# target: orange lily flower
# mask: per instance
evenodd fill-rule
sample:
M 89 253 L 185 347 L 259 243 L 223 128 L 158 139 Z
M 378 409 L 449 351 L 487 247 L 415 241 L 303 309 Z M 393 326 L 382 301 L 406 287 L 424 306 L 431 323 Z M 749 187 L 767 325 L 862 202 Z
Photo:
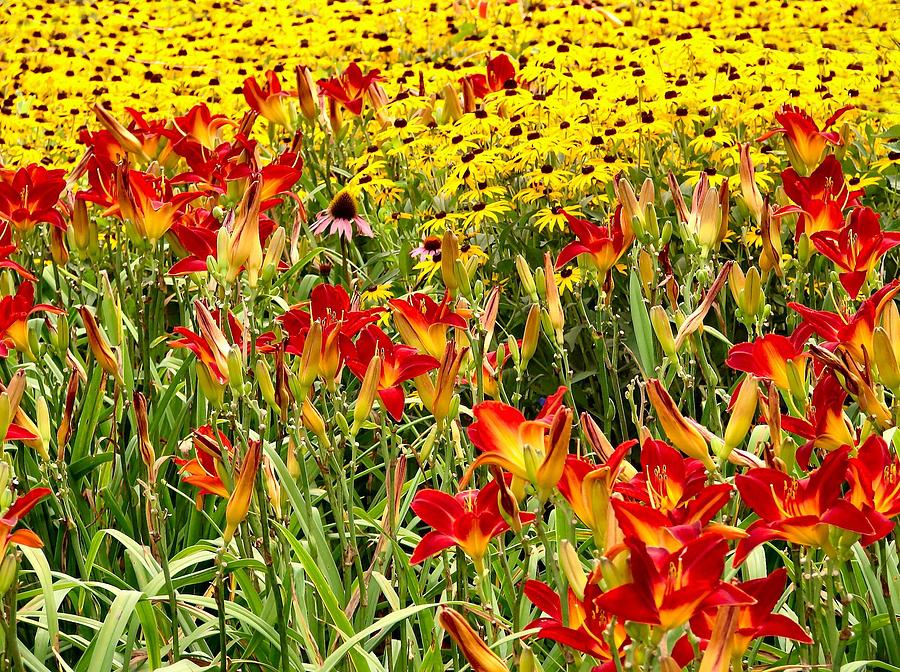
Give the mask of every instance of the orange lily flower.
M 189 138 L 197 142 L 206 149 L 212 150 L 219 144 L 221 131 L 224 126 L 236 126 L 235 122 L 224 115 L 218 114 L 212 115 L 205 103 L 197 103 L 185 115 L 177 116 L 172 120 L 173 136 L 177 138 Z
M 33 356 L 29 339 L 28 328 L 28 319 L 36 312 L 43 311 L 55 314 L 64 314 L 64 311 L 49 304 L 34 304 L 34 286 L 31 282 L 23 281 L 18 287 L 15 295 L 3 297 L 0 301 L 0 356 L 4 357 L 8 356 L 12 346 L 29 356 Z
M 837 132 L 827 130 L 848 110 L 853 109 L 852 105 L 845 106 L 836 111 L 825 123 L 821 130 L 808 113 L 794 106 L 785 104 L 775 115 L 776 121 L 782 125 L 766 133 L 756 140 L 761 142 L 777 134 L 783 134 L 785 138 L 785 148 L 792 164 L 798 170 L 812 171 L 818 166 L 828 144 L 838 146 L 842 144 L 840 136 Z
M 806 363 L 811 355 L 802 349 L 807 336 L 799 329 L 790 337 L 774 334 L 767 334 L 751 342 L 737 344 L 730 349 L 725 363 L 732 369 L 745 372 L 763 380 L 774 382 L 781 391 L 787 392 L 791 389 L 789 368 L 793 367 L 799 380 L 805 379 Z
M 450 328 L 465 330 L 467 326 L 466 315 L 463 311 L 455 310 L 450 304 L 450 294 L 446 291 L 440 305 L 426 294 L 418 293 L 413 294 L 406 299 L 394 299 L 388 302 L 393 312 L 394 324 L 406 344 L 416 348 L 419 352 L 440 359 L 444 353 Z
M 51 494 L 51 489 L 43 487 L 33 489 L 17 498 L 0 518 L 0 557 L 5 557 L 9 545 L 13 544 L 35 548 L 41 548 L 43 544 L 39 537 L 34 533 L 27 529 L 14 530 L 23 517 L 29 512 L 43 499 Z
M 130 225 L 129 232 L 135 241 L 148 241 L 152 246 L 168 232 L 183 211 L 187 203 L 202 195 L 197 192 L 188 192 L 174 193 L 170 183 L 163 178 L 134 170 L 119 170 L 120 181 L 117 186 L 120 211 Z
M 364 98 L 371 85 L 376 82 L 382 81 L 379 70 L 375 69 L 364 75 L 356 62 L 351 62 L 339 76 L 318 81 L 319 92 L 332 102 L 341 106 L 356 116 L 361 115 Z
M 230 494 L 226 508 L 226 528 L 223 534 L 223 544 L 227 545 L 232 539 L 238 527 L 244 520 L 248 513 L 257 476 L 260 470 L 262 458 L 262 446 L 261 441 L 251 439 L 248 443 L 248 450 L 239 469 L 234 488 Z
M 710 455 L 707 440 L 695 422 L 685 417 L 680 411 L 668 392 L 659 380 L 651 379 L 647 382 L 646 390 L 659 422 L 670 441 L 685 454 L 701 461 L 710 472 L 715 471 L 715 466 Z
M 234 452 L 232 445 L 223 432 L 214 430 L 210 425 L 204 425 L 193 432 L 192 441 L 195 457 L 189 460 L 175 457 L 174 462 L 179 466 L 182 481 L 198 489 L 195 499 L 197 510 L 202 510 L 205 496 L 212 495 L 223 498 L 230 497 L 230 489 L 220 477 L 224 472 L 223 460 Z
M 497 401 L 485 401 L 475 406 L 473 410 L 476 420 L 468 427 L 468 435 L 473 444 L 482 452 L 467 470 L 462 482 L 468 480 L 475 468 L 483 464 L 494 464 L 511 473 L 520 480 L 533 483 L 537 489 L 540 498 L 544 499 L 560 480 L 564 469 L 571 429 L 572 411 L 561 404 L 567 389 L 561 386 L 546 402 L 535 420 L 527 420 L 518 409 Z
M 808 177 L 801 176 L 794 169 L 790 168 L 782 172 L 781 177 L 785 193 L 795 205 L 789 205 L 778 209 L 775 215 L 779 217 L 789 214 L 798 214 L 799 218 L 795 232 L 795 237 L 798 241 L 804 233 L 809 236 L 822 231 L 831 231 L 840 229 L 844 224 L 844 212 L 859 205 L 858 199 L 862 191 L 849 191 L 845 181 L 841 165 L 833 155 L 829 155 Z
M 271 123 L 291 127 L 291 116 L 288 102 L 292 96 L 291 92 L 283 91 L 277 74 L 272 70 L 268 70 L 265 74 L 265 84 L 261 89 L 255 78 L 249 76 L 245 81 L 243 87 L 243 94 L 248 105 L 256 112 Z

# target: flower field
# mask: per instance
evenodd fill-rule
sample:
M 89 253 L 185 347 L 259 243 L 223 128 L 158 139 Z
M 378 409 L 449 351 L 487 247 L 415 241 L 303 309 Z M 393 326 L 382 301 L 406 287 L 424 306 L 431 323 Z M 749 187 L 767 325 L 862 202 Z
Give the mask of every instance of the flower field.
M 0 431 L 0 672 L 374 672 L 900 670 L 900 433 L 900 7 L 891 1 L 375 0 L 80 2 L 19 1 L 0 6 Z

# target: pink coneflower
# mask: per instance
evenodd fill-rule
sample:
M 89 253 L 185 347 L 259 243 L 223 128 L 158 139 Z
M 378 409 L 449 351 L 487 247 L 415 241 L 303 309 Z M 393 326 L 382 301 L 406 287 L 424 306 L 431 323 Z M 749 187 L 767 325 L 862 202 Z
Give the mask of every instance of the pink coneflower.
M 440 255 L 442 242 L 440 237 L 436 236 L 427 236 L 422 241 L 419 246 L 410 251 L 410 255 L 420 260 L 433 260 Z
M 317 234 L 334 233 L 344 236 L 348 240 L 352 238 L 353 232 L 353 224 L 355 224 L 358 234 L 372 238 L 373 234 L 371 227 L 359 213 L 355 199 L 349 191 L 342 189 L 334 197 L 327 208 L 318 213 L 312 231 Z

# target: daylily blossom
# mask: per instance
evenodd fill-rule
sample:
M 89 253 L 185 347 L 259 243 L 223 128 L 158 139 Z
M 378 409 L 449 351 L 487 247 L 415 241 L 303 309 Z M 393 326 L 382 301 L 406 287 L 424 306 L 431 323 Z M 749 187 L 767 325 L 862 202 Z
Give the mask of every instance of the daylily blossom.
M 35 548 L 41 548 L 43 544 L 39 537 L 28 529 L 15 529 L 19 522 L 43 499 L 51 494 L 51 489 L 44 487 L 38 487 L 31 490 L 17 498 L 0 518 L 0 558 L 4 558 L 9 545 L 13 544 Z
M 343 286 L 320 284 L 315 287 L 311 293 L 309 302 L 292 307 L 277 320 L 282 323 L 288 338 L 287 354 L 304 355 L 307 336 L 313 322 L 319 322 L 321 338 L 319 352 L 310 354 L 315 356 L 315 370 L 312 374 L 313 379 L 318 375 L 327 385 L 332 386 L 347 356 L 352 353 L 352 339 L 362 328 L 378 319 L 381 308 L 360 310 L 356 298 L 352 301 Z
M 683 228 L 683 237 L 696 243 L 705 254 L 717 249 L 728 233 L 728 182 L 724 183 L 720 191 L 710 186 L 707 174 L 703 172 L 698 183 L 695 187 L 692 196 L 690 209 L 686 206 L 680 185 L 671 171 L 668 176 L 669 187 L 679 220 Z
M 351 62 L 339 76 L 323 80 L 319 80 L 318 84 L 320 93 L 341 106 L 356 116 L 361 116 L 364 97 L 370 86 L 374 83 L 382 80 L 379 70 L 375 69 L 364 75 L 356 62 Z
M 751 342 L 737 344 L 730 349 L 725 364 L 734 370 L 746 372 L 760 379 L 774 382 L 781 391 L 786 392 L 791 389 L 791 376 L 802 382 L 805 378 L 806 363 L 810 355 L 802 349 L 805 336 L 802 332 L 795 332 L 794 336 L 788 337 L 776 334 L 767 334 Z
M 856 441 L 852 428 L 844 412 L 844 404 L 848 394 L 831 372 L 826 372 L 818 380 L 813 388 L 812 397 L 807 409 L 806 418 L 795 418 L 791 416 L 781 415 L 781 425 L 786 430 L 802 437 L 808 441 L 797 449 L 797 462 L 803 468 L 807 468 L 813 447 L 826 451 L 834 451 L 845 445 L 855 446 Z
M 632 581 L 615 587 L 598 597 L 594 605 L 621 619 L 658 626 L 667 632 L 688 622 L 695 614 L 710 608 L 723 605 L 750 605 L 754 599 L 735 586 L 721 580 L 728 548 L 727 541 L 717 534 L 707 533 L 695 538 L 672 553 L 656 548 L 651 550 L 638 539 L 625 539 L 630 554 L 629 559 Z
M 598 465 L 573 455 L 567 456 L 563 474 L 557 486 L 578 518 L 591 529 L 597 549 L 605 549 L 611 541 L 611 533 L 610 526 L 616 524 L 609 504 L 616 483 L 624 472 L 624 460 L 630 450 L 637 442 L 632 440 L 620 444 L 605 463 Z
M 467 326 L 466 315 L 450 305 L 451 298 L 449 292 L 446 292 L 440 304 L 424 293 L 415 293 L 404 299 L 393 299 L 389 303 L 397 330 L 406 344 L 416 348 L 419 352 L 439 358 L 443 355 L 450 329 L 465 330 Z
M 509 472 L 522 481 L 534 483 L 541 498 L 545 498 L 551 489 L 555 488 L 562 475 L 568 450 L 572 412 L 561 404 L 567 389 L 561 386 L 546 402 L 535 420 L 527 420 L 519 410 L 502 402 L 486 401 L 475 406 L 473 410 L 476 420 L 468 428 L 469 439 L 482 452 L 470 466 L 464 477 L 464 482 L 479 465 L 494 464 Z
M 34 304 L 34 285 L 25 279 L 18 287 L 15 295 L 5 296 L 0 300 L 0 357 L 5 357 L 9 355 L 11 346 L 28 355 L 33 357 L 28 330 L 28 320 L 34 313 L 43 311 L 53 314 L 65 314 L 63 310 L 49 304 Z
M 230 459 L 233 452 L 232 444 L 223 432 L 215 430 L 210 425 L 205 425 L 193 431 L 192 440 L 194 457 L 190 459 L 174 457 L 175 464 L 179 466 L 182 481 L 198 489 L 195 499 L 197 510 L 202 510 L 205 496 L 212 495 L 227 499 L 230 494 L 230 489 L 222 479 L 224 467 L 223 460 Z
M 879 221 L 879 216 L 867 207 L 853 209 L 848 224 L 838 231 L 820 231 L 810 237 L 817 250 L 829 259 L 842 271 L 839 275 L 839 279 L 851 298 L 855 299 L 861 288 L 879 260 L 886 252 L 900 244 L 900 233 L 882 231 Z
M 701 461 L 709 471 L 716 471 L 710 455 L 707 438 L 694 421 L 685 417 L 678 408 L 671 396 L 660 381 L 656 379 L 650 379 L 647 383 L 646 388 L 647 394 L 655 412 L 659 423 L 673 445 L 685 454 Z
M 790 213 L 799 215 L 794 237 L 798 240 L 804 233 L 809 236 L 822 231 L 832 231 L 840 229 L 844 223 L 844 212 L 857 206 L 861 192 L 857 191 L 851 192 L 846 185 L 841 165 L 832 154 L 823 159 L 823 163 L 808 176 L 801 176 L 792 168 L 785 170 L 781 175 L 784 191 L 794 204 L 780 208 L 776 213 L 777 218 Z
M 602 279 L 606 280 L 610 270 L 630 248 L 635 239 L 631 223 L 623 220 L 621 206 L 617 206 L 609 224 L 605 226 L 597 226 L 587 221 L 573 216 L 563 211 L 570 228 L 575 234 L 578 240 L 567 245 L 560 253 L 554 266 L 558 269 L 573 259 L 585 254 Z
M 823 347 L 832 350 L 839 344 L 843 344 L 858 363 L 865 363 L 873 351 L 873 341 L 874 331 L 884 312 L 891 303 L 894 297 L 900 290 L 900 280 L 895 280 L 874 293 L 860 305 L 855 314 L 849 316 L 843 312 L 837 313 L 812 309 L 796 302 L 789 302 L 788 306 L 803 317 L 802 333 L 814 333 L 824 340 Z
M 847 497 L 854 506 L 864 512 L 873 528 L 873 533 L 864 535 L 861 540 L 862 545 L 868 545 L 890 534 L 894 529 L 894 520 L 900 513 L 900 458 L 888 448 L 888 444 L 881 436 L 871 435 L 860 447 L 856 456 L 849 459 L 847 478 L 850 488 Z
M 781 637 L 804 643 L 812 643 L 812 638 L 798 623 L 785 615 L 772 612 L 783 595 L 787 578 L 787 571 L 782 566 L 763 578 L 738 583 L 736 587 L 755 600 L 754 604 L 728 608 L 733 608 L 738 610 L 735 630 L 728 642 L 724 658 L 730 660 L 745 653 L 753 639 L 764 637 Z M 703 640 L 710 640 L 714 635 L 716 616 L 716 610 L 699 611 L 690 621 L 691 631 Z
M 832 532 L 837 532 L 839 537 L 849 534 L 848 547 L 856 535 L 871 535 L 874 530 L 864 514 L 849 500 L 842 497 L 841 488 L 848 466 L 849 446 L 827 454 L 821 466 L 804 478 L 797 479 L 775 469 L 762 467 L 752 469 L 735 477 L 735 484 L 743 500 L 761 518 L 747 528 L 748 536 L 739 541 L 734 560 L 735 566 L 739 566 L 756 546 L 771 540 L 780 539 L 804 546 L 823 548 L 833 557 L 837 553 Z
M 265 85 L 261 88 L 254 77 L 248 77 L 245 81 L 243 87 L 243 94 L 248 105 L 256 112 L 271 123 L 291 127 L 291 117 L 289 105 L 289 101 L 292 97 L 290 92 L 282 90 L 281 84 L 277 74 L 272 70 L 268 70 L 265 74 Z
M 197 103 L 184 115 L 174 117 L 172 121 L 173 138 L 186 137 L 197 142 L 206 149 L 213 150 L 220 142 L 221 129 L 226 126 L 235 126 L 235 122 L 221 114 L 212 114 L 205 103 Z
M 416 349 L 409 346 L 394 344 L 388 336 L 377 326 L 369 325 L 360 334 L 354 348 L 353 355 L 348 358 L 347 366 L 360 380 L 364 379 L 368 364 L 377 354 L 381 359 L 381 366 L 378 384 L 378 395 L 384 407 L 396 421 L 401 421 L 405 403 L 405 395 L 401 383 L 438 368 L 441 364 L 436 358 L 418 353 Z
M 476 99 L 482 99 L 490 93 L 506 89 L 513 89 L 517 87 L 515 66 L 506 54 L 500 54 L 488 60 L 486 71 L 486 75 L 478 73 L 465 76 L 460 79 L 464 92 L 464 99 L 469 93 Z
M 757 139 L 758 143 L 778 134 L 783 134 L 785 138 L 785 148 L 792 164 L 799 170 L 802 168 L 809 172 L 818 166 L 828 144 L 836 146 L 843 144 L 837 132 L 827 130 L 836 123 L 843 114 L 854 107 L 851 105 L 840 108 L 828 119 L 820 130 L 816 123 L 808 113 L 794 106 L 785 104 L 775 113 L 775 118 L 781 126 L 766 133 Z
M 66 226 L 60 213 L 56 208 L 57 203 L 66 186 L 65 170 L 48 170 L 39 164 L 30 164 L 17 170 L 0 169 L 0 221 L 8 222 L 21 231 L 28 231 L 39 223 L 45 222 L 65 230 Z
M 570 586 L 567 592 L 568 619 L 564 621 L 561 606 L 560 595 L 544 583 L 536 580 L 526 580 L 523 593 L 544 614 L 527 625 L 527 629 L 538 628 L 536 637 L 557 642 L 605 662 L 614 662 L 614 657 L 621 657 L 621 650 L 611 653 L 608 633 L 613 614 L 607 610 L 596 605 L 603 592 L 600 587 L 601 574 L 598 567 L 589 575 L 580 600 Z M 624 623 L 617 621 L 613 636 L 617 646 L 621 648 L 627 641 Z M 612 665 L 601 669 L 615 669 Z
M 428 489 L 420 490 L 412 501 L 411 508 L 419 518 L 433 529 L 422 538 L 410 558 L 411 564 L 417 564 L 453 546 L 458 546 L 480 567 L 487 552 L 491 539 L 510 530 L 510 525 L 501 514 L 498 503 L 499 485 L 493 480 L 479 490 L 465 490 L 453 496 L 438 490 Z M 523 525 L 531 523 L 536 517 L 530 513 L 519 513 L 519 522 Z M 512 477 L 506 475 L 507 484 Z
M 121 179 L 117 186 L 120 212 L 130 225 L 129 232 L 136 241 L 147 240 L 152 246 L 169 231 L 187 203 L 198 198 L 201 194 L 189 191 L 177 193 L 173 192 L 171 184 L 162 178 L 135 170 L 124 170 L 119 173 Z

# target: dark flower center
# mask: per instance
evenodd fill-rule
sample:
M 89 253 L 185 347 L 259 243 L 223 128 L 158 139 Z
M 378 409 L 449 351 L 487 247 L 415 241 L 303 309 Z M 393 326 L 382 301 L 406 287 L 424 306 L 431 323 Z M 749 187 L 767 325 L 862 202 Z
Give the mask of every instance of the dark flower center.
M 423 249 L 430 252 L 437 251 L 441 249 L 441 239 L 435 236 L 430 236 L 423 241 Z
M 333 200 L 330 206 L 330 214 L 336 219 L 353 220 L 358 214 L 356 203 L 352 196 L 347 191 L 341 191 Z

